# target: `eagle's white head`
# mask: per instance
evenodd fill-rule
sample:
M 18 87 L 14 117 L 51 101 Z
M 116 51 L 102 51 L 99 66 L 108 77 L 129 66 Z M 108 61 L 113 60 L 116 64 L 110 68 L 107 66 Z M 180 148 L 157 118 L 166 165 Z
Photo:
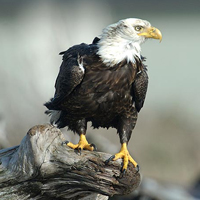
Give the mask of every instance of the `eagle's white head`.
M 99 48 L 98 53 L 104 63 L 108 66 L 112 66 L 119 63 L 120 62 L 125 59 L 127 59 L 127 61 L 135 62 L 135 58 L 136 56 L 140 58 L 141 49 L 140 45 L 145 42 L 147 38 L 159 39 L 160 41 L 162 40 L 162 36 L 161 32 L 157 29 L 151 26 L 151 25 L 148 21 L 135 18 L 127 18 L 129 19 L 120 20 L 119 22 L 110 25 L 104 29 L 100 37 L 100 41 L 98 43 Z

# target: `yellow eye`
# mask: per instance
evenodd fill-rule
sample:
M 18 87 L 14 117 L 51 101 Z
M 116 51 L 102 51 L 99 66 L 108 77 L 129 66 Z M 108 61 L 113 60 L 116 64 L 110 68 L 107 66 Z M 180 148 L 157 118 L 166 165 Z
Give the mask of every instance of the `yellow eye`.
M 138 31 L 140 31 L 144 28 L 141 26 L 135 26 L 135 30 Z

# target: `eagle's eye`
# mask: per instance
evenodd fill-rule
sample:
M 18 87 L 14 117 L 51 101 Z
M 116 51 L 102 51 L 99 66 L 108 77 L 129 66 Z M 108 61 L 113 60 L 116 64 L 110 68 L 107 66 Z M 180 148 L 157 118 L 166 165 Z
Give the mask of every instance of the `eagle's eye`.
M 134 27 L 136 31 L 140 31 L 144 28 L 141 26 L 136 26 Z

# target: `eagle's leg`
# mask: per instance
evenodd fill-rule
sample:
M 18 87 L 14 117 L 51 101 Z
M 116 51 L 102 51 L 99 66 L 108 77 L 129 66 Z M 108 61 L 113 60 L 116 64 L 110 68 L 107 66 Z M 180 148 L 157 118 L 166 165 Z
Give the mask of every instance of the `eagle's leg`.
M 110 157 L 106 162 L 107 163 L 112 160 L 114 161 L 121 158 L 123 159 L 123 165 L 122 170 L 123 174 L 127 169 L 129 161 L 130 162 L 132 163 L 137 170 L 138 171 L 139 171 L 139 167 L 136 161 L 131 157 L 127 148 L 127 145 L 132 133 L 133 128 L 134 129 L 137 119 L 137 112 L 135 112 L 133 113 L 135 114 L 130 117 L 122 117 L 119 122 L 118 127 L 119 136 L 120 138 L 121 147 L 120 152 Z
M 75 130 L 75 132 L 79 134 L 80 137 L 79 140 L 78 144 L 74 144 L 70 142 L 66 142 L 67 146 L 68 146 L 73 149 L 77 149 L 79 152 L 84 149 L 86 150 L 90 150 L 91 151 L 96 150 L 96 148 L 94 144 L 89 144 L 87 140 L 85 134 L 86 136 L 87 124 L 85 119 L 81 120 L 78 120 L 75 124 L 73 130 Z
M 71 148 L 76 149 L 80 151 L 83 150 L 83 149 L 92 151 L 96 149 L 95 145 L 93 144 L 89 144 L 86 138 L 85 134 L 81 133 L 83 134 L 80 134 L 80 138 L 78 144 L 74 144 L 70 142 L 67 143 L 67 147 L 68 146 Z
M 122 172 L 125 172 L 127 169 L 129 161 L 130 162 L 134 165 L 135 169 L 136 167 L 138 171 L 139 169 L 139 167 L 137 163 L 130 155 L 127 148 L 127 144 L 126 142 L 121 144 L 121 148 L 120 152 L 116 154 L 112 157 L 110 158 L 114 161 L 121 158 L 123 159 L 123 163 Z

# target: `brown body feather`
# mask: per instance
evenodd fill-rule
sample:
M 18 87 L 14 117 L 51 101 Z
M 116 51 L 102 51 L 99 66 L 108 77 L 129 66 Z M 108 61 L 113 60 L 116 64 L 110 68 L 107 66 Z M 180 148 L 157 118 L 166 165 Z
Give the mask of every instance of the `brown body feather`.
M 118 64 L 111 67 L 106 66 L 101 59 L 96 53 L 98 49 L 97 45 L 94 43 L 90 45 L 83 44 L 75 46 L 64 52 L 63 60 L 58 77 L 56 81 L 56 91 L 53 99 L 45 104 L 46 107 L 51 110 L 62 110 L 61 114 L 59 118 L 55 123 L 61 128 L 67 126 L 72 130 L 78 134 L 85 133 L 87 128 L 87 122 L 91 121 L 94 128 L 105 127 L 107 128 L 112 127 L 116 128 L 119 134 L 121 143 L 129 141 L 133 129 L 136 123 L 137 115 L 143 104 L 146 93 L 148 81 L 148 77 L 146 72 L 146 68 L 142 63 L 141 59 L 135 58 L 136 62 L 128 62 L 124 60 Z M 81 71 L 79 65 L 82 60 L 85 71 Z

